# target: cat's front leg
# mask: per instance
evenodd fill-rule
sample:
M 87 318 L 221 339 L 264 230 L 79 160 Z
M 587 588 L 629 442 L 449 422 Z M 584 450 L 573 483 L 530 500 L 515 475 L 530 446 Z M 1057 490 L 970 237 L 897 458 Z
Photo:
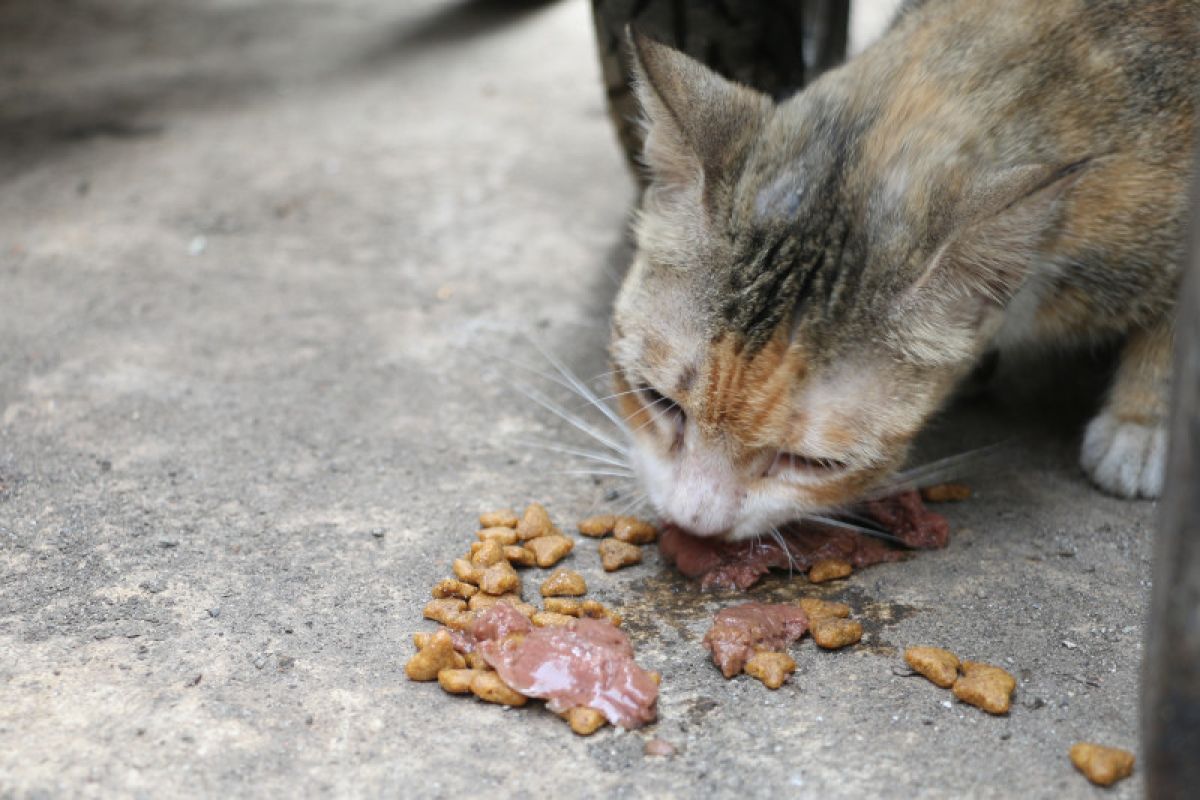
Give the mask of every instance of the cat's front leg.
M 1162 490 L 1166 453 L 1166 424 L 1172 353 L 1172 322 L 1167 320 L 1152 328 L 1135 331 L 1124 345 L 1109 396 L 1102 410 L 1088 425 L 1082 447 L 1081 464 L 1092 480 L 1107 492 L 1126 498 L 1158 498 Z

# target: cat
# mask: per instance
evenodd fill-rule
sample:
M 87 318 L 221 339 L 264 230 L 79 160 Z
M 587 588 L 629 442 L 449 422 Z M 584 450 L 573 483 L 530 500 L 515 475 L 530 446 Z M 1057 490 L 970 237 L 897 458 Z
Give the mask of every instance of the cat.
M 1124 339 L 1110 393 L 1083 436 L 1081 466 L 1099 487 L 1123 498 L 1157 498 L 1163 482 L 1174 302 L 1180 277 L 1200 64 L 1200 3 L 1103 0 L 920 0 L 906 4 L 878 43 L 780 103 L 724 78 L 686 56 L 634 32 L 629 40 L 645 127 L 644 162 L 650 177 L 634 228 L 636 250 L 614 305 L 611 346 L 618 408 L 634 433 L 633 466 L 659 516 L 696 535 L 746 539 L 806 513 L 847 506 L 899 467 L 923 424 L 990 348 L 1085 345 Z

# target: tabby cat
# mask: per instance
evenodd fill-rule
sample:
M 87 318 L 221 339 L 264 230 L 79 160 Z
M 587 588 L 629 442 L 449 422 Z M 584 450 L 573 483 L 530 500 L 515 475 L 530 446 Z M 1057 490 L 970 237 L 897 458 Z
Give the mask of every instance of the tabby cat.
M 1174 0 L 1151 3 L 1114 0 L 928 0 L 907 3 L 881 41 L 784 102 L 731 82 L 688 57 L 635 33 L 630 40 L 645 123 L 644 160 L 651 178 L 636 226 L 636 253 L 615 305 L 612 346 L 620 410 L 635 432 L 634 465 L 658 513 L 698 535 L 747 538 L 808 512 L 847 505 L 899 467 L 921 426 L 989 349 L 1036 345 L 1075 346 L 1120 339 L 1123 343 L 1110 394 L 1084 434 L 1081 462 L 1095 484 L 1121 497 L 1157 497 L 1162 486 L 1174 300 L 1179 282 L 1200 64 L 1200 3 Z

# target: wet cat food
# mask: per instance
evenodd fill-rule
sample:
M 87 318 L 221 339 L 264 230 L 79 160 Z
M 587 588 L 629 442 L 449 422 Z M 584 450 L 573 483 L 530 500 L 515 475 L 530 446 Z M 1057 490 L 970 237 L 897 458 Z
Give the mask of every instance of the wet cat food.
M 665 527 L 658 538 L 660 552 L 686 576 L 699 578 L 703 589 L 747 589 L 770 570 L 807 570 L 819 560 L 832 559 L 848 562 L 856 570 L 876 563 L 899 560 L 905 557 L 905 551 L 883 541 L 856 532 L 812 522 L 787 527 L 783 532 L 784 545 L 772 540 L 748 540 L 729 542 L 692 536 L 674 526 Z M 944 547 L 948 539 L 948 522 L 939 514 L 924 508 L 918 493 L 913 491 L 869 503 L 866 510 L 876 521 L 912 548 Z
M 1134 753 L 1124 750 L 1080 741 L 1070 748 L 1069 756 L 1072 764 L 1094 784 L 1102 786 L 1108 786 L 1132 774 L 1135 761 Z
M 715 616 L 712 626 L 704 636 L 703 643 L 710 653 L 713 661 L 727 679 L 742 671 L 748 661 L 759 651 L 781 652 L 804 634 L 808 626 L 808 617 L 799 606 L 788 604 L 766 604 L 750 602 L 720 610 Z
M 599 711 L 611 723 L 627 728 L 638 727 L 655 719 L 658 683 L 634 662 L 632 648 L 626 635 L 609 622 L 589 618 L 573 619 L 568 625 L 525 629 L 521 637 L 489 635 L 506 624 L 518 624 L 525 619 L 500 605 L 483 613 L 472 630 L 478 649 L 505 685 L 525 696 L 545 698 L 551 711 L 560 712 L 581 706 Z

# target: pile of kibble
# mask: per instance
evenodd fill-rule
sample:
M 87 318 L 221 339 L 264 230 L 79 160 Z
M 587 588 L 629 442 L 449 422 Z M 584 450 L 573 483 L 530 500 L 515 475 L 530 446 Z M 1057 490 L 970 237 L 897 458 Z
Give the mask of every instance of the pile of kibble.
M 453 561 L 454 578 L 447 578 L 432 586 L 432 600 L 424 607 L 424 616 L 445 626 L 436 632 L 413 634 L 418 653 L 406 664 L 406 675 L 413 681 L 437 681 L 445 691 L 456 694 L 473 694 L 481 700 L 513 706 L 523 706 L 528 698 L 506 685 L 481 655 L 460 646 L 470 632 L 476 614 L 496 604 L 506 602 L 537 627 L 564 625 L 581 616 L 606 620 L 619 627 L 622 617 L 597 601 L 583 598 L 589 589 L 583 576 L 571 569 L 555 569 L 538 584 L 543 607 L 539 608 L 525 600 L 521 570 L 532 568 L 551 569 L 572 552 L 576 543 L 555 525 L 543 505 L 532 502 L 519 517 L 511 508 L 480 514 L 480 527 L 467 555 Z M 641 545 L 655 541 L 658 532 L 654 525 L 634 517 L 603 515 L 580 521 L 579 532 L 592 537 L 614 536 L 601 542 L 599 550 L 603 569 L 610 571 L 642 561 Z M 606 723 L 604 715 L 592 709 L 578 706 L 562 714 L 575 732 L 587 736 Z

